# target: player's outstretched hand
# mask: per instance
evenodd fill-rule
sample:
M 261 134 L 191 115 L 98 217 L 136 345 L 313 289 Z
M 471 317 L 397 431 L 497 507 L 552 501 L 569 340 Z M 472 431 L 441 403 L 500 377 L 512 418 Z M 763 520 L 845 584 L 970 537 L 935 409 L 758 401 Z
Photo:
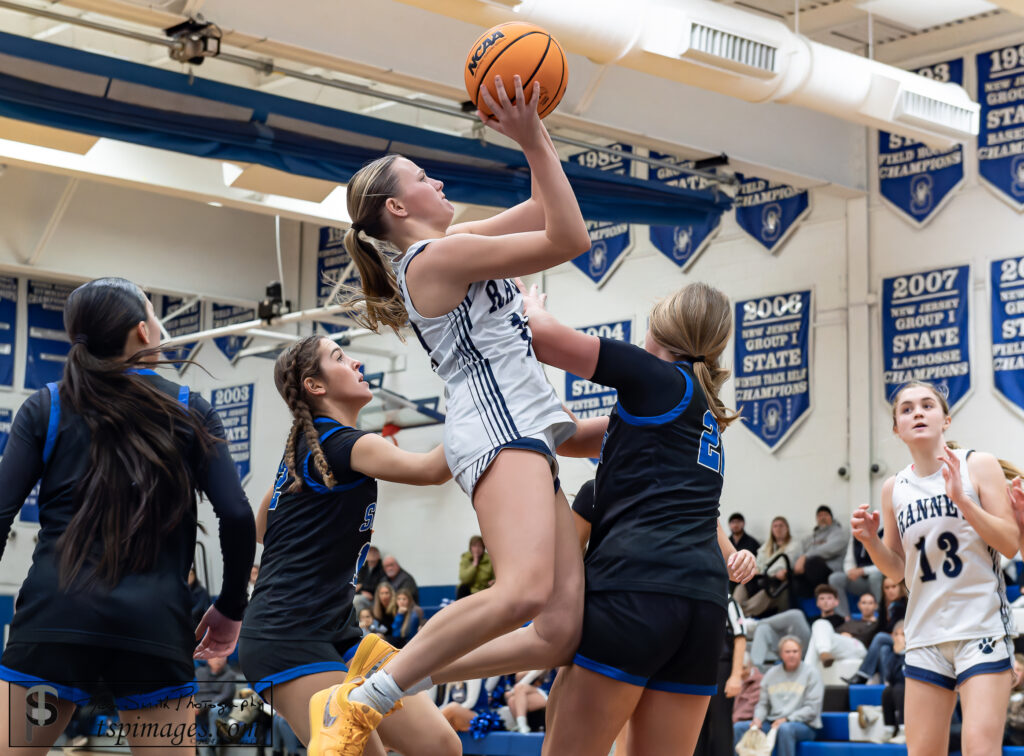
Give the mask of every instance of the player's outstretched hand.
M 525 314 L 529 317 L 533 313 L 544 311 L 545 309 L 547 294 L 539 291 L 538 287 L 535 283 L 527 289 L 523 281 L 519 278 L 515 278 L 514 281 L 523 298 Z
M 757 573 L 756 560 L 753 554 L 748 550 L 744 549 L 732 554 L 727 561 L 727 567 L 729 575 L 729 579 L 733 582 L 744 584 L 748 582 Z
M 865 504 L 860 505 L 851 515 L 851 534 L 859 541 L 865 543 L 878 537 L 878 533 L 880 522 L 880 512 L 873 512 L 869 510 L 869 504 Z
M 1024 534 L 1024 483 L 1020 476 L 1016 476 L 1008 485 L 1011 502 L 1016 522 L 1021 533 Z
M 223 615 L 215 606 L 211 606 L 205 613 L 196 630 L 195 636 L 199 643 L 192 656 L 196 659 L 208 659 L 216 657 L 227 657 L 233 652 L 237 643 L 241 626 L 241 621 L 232 620 Z
M 950 500 L 957 504 L 963 500 L 964 496 L 959 458 L 945 445 L 942 454 L 937 458 L 942 464 L 942 475 L 945 482 L 946 493 Z
M 500 76 L 496 76 L 494 82 L 497 99 L 493 96 L 485 85 L 481 84 L 479 97 L 494 115 L 486 116 L 478 109 L 477 114 L 483 123 L 524 147 L 538 139 L 544 140 L 544 128 L 537 114 L 537 108 L 540 96 L 540 81 L 534 81 L 528 99 L 524 92 L 521 79 L 517 73 L 514 77 L 515 102 L 510 101 Z

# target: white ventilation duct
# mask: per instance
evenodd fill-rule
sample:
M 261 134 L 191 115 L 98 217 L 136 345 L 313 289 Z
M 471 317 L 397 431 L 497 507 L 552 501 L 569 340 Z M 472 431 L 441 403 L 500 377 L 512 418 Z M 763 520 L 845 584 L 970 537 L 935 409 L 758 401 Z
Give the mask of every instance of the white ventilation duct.
M 979 108 L 962 87 L 936 81 L 812 41 L 789 30 L 783 23 L 708 0 L 460 0 L 447 0 L 443 12 L 453 12 L 465 20 L 483 24 L 518 18 L 538 24 L 553 32 L 568 49 L 603 64 L 619 63 L 627 67 L 754 102 L 776 102 L 798 105 L 840 118 L 916 138 L 934 147 L 949 147 L 978 134 Z M 405 0 L 423 8 L 432 6 L 419 0 Z

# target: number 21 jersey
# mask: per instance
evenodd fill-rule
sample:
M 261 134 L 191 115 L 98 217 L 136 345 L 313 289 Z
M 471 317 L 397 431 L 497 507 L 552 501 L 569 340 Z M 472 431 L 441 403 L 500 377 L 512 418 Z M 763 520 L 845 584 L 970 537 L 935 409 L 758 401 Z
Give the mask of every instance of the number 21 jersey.
M 1001 637 L 1011 633 L 1012 627 L 998 552 L 986 544 L 947 495 L 941 469 L 926 477 L 919 477 L 911 464 L 896 475 L 892 495 L 893 511 L 905 555 L 905 580 L 910 594 L 905 623 L 907 648 L 912 649 L 951 641 L 985 637 Z M 972 451 L 957 449 L 952 452 L 959 460 L 964 493 L 977 504 L 979 498 L 969 475 L 967 459 Z

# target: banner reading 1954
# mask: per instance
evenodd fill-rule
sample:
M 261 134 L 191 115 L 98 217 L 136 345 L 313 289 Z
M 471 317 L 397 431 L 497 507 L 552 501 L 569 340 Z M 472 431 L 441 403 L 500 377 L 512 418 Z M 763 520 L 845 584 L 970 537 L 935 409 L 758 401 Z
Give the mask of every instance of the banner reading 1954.
M 771 451 L 775 451 L 809 413 L 811 405 L 810 382 L 810 315 L 812 307 L 812 291 L 806 290 L 796 292 L 765 296 L 735 303 L 735 400 L 745 426 Z
M 1019 43 L 976 55 L 978 84 L 977 97 L 981 107 L 978 145 L 979 177 L 1005 201 L 1019 212 L 1024 210 L 1024 44 Z
M 882 319 L 884 376 L 886 397 L 891 397 L 899 387 L 911 380 L 927 381 L 946 387 L 952 411 L 971 389 L 969 354 L 968 302 L 970 270 L 966 264 L 882 279 Z
M 993 375 L 996 391 L 1019 412 L 1024 413 L 1024 256 L 992 261 L 990 275 L 991 284 L 992 348 Z

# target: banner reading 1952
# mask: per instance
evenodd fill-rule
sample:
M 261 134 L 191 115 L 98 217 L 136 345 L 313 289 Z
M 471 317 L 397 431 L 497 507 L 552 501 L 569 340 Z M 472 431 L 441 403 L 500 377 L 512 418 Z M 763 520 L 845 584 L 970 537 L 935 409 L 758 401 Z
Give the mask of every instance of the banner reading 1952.
M 809 413 L 811 405 L 810 382 L 810 316 L 812 308 L 812 291 L 807 290 L 740 301 L 735 304 L 735 400 L 745 426 L 771 451 L 775 451 Z
M 899 387 L 911 380 L 928 381 L 945 387 L 952 411 L 971 389 L 969 354 L 968 300 L 970 277 L 969 266 L 954 266 L 883 279 L 882 286 L 882 307 L 883 357 L 886 397 L 891 397 Z
M 997 392 L 1019 412 L 1024 413 L 1024 256 L 992 261 L 991 266 L 992 355 L 994 384 Z

